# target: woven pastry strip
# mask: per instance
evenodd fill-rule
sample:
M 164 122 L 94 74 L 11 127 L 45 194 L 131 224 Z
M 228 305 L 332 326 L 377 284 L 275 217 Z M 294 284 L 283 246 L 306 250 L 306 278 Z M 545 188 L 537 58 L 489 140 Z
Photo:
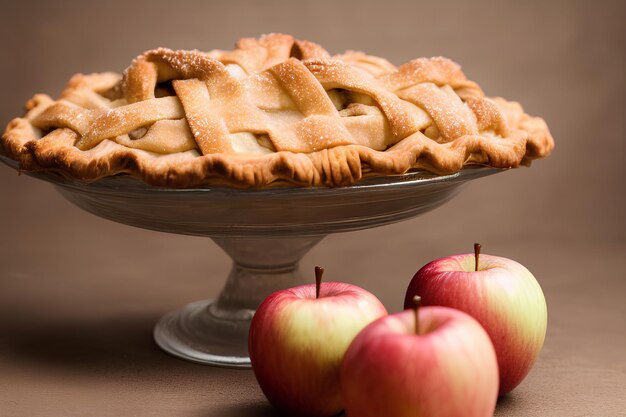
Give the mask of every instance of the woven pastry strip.
M 338 186 L 352 184 L 366 175 L 400 174 L 411 169 L 424 169 L 439 174 L 453 173 L 472 163 L 510 169 L 548 155 L 555 145 L 543 119 L 528 116 L 517 103 L 486 97 L 477 84 L 466 79 L 459 66 L 446 58 L 418 58 L 397 68 L 384 59 L 352 51 L 332 58 L 320 45 L 276 33 L 256 39 L 242 39 L 234 51 L 174 51 L 162 48 L 146 52 L 135 59 L 122 76 L 111 73 L 74 76 L 57 102 L 42 94 L 27 103 L 27 114 L 10 122 L 1 140 L 2 152 L 19 162 L 22 170 L 53 170 L 69 177 L 91 180 L 122 173 L 133 175 L 150 184 L 171 187 L 192 187 L 218 184 L 245 187 L 264 187 L 278 184 Z

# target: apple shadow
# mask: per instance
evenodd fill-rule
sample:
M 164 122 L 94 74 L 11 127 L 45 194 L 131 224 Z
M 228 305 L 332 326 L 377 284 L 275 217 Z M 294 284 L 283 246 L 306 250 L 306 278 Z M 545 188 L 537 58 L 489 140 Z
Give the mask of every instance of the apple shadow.
M 212 408 L 204 412 L 201 411 L 196 414 L 193 414 L 192 417 L 211 417 L 218 415 L 221 417 L 301 417 L 295 414 L 292 415 L 279 412 L 266 401 L 258 401 L 256 402 L 238 404 L 232 404 L 223 406 L 218 409 Z M 345 417 L 345 413 L 342 412 L 334 417 Z
M 265 401 L 224 405 L 217 410 L 213 407 L 205 412 L 201 411 L 193 414 L 192 417 L 211 417 L 218 414 L 222 417 L 300 417 L 293 414 L 293 416 L 281 413 L 271 406 L 268 402 Z M 514 409 L 517 401 L 514 394 L 510 393 L 498 398 L 494 417 L 509 415 Z M 346 417 L 343 412 L 334 417 Z
M 266 401 L 254 402 L 235 404 L 230 404 L 221 406 L 218 408 L 212 407 L 206 410 L 200 410 L 192 415 L 191 417 L 211 417 L 217 415 L 221 417 L 285 417 L 285 415 L 280 413 Z
M 239 404 L 232 404 L 224 406 L 218 409 L 218 415 L 225 417 L 300 417 L 295 415 L 292 416 L 280 413 L 267 402 L 263 401 L 261 402 L 255 402 Z M 515 409 L 517 400 L 515 393 L 510 393 L 498 398 L 494 417 L 509 415 Z M 214 416 L 216 412 L 214 407 L 209 411 L 204 412 L 200 411 L 192 417 L 209 417 Z M 346 417 L 343 412 L 334 417 Z
M 499 397 L 498 398 L 494 415 L 494 417 L 500 416 L 504 416 L 508 415 L 515 410 L 516 406 L 519 402 L 516 397 L 515 393 L 509 393 Z

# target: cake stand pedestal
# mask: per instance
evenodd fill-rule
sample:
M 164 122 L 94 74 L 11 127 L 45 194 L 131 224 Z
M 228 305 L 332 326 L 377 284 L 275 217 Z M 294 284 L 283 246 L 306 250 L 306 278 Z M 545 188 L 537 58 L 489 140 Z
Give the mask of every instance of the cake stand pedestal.
M 179 234 L 210 237 L 233 259 L 233 265 L 223 290 L 217 298 L 193 302 L 161 318 L 154 329 L 154 339 L 161 348 L 174 356 L 194 362 L 231 367 L 250 367 L 247 346 L 247 337 L 251 319 L 260 302 L 272 292 L 304 283 L 298 265 L 301 258 L 326 235 L 375 227 L 408 219 L 435 208 L 452 198 L 467 181 L 486 176 L 501 170 L 475 166 L 451 175 L 437 176 L 424 172 L 413 172 L 401 175 L 367 179 L 351 186 L 335 188 L 277 188 L 258 190 L 222 188 L 169 189 L 150 186 L 126 175 L 105 178 L 91 183 L 67 179 L 53 173 L 45 172 L 27 174 L 52 183 L 68 201 L 89 212 L 112 221 L 142 228 Z M 1 155 L 0 161 L 17 169 L 17 163 Z

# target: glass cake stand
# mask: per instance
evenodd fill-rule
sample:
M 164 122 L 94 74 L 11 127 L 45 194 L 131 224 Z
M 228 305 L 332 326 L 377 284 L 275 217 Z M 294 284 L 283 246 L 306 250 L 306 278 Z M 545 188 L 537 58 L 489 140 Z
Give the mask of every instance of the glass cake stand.
M 27 174 L 51 183 L 68 201 L 93 214 L 122 224 L 171 233 L 210 237 L 233 259 L 233 265 L 221 294 L 216 298 L 193 302 L 162 317 L 154 328 L 154 340 L 163 350 L 177 357 L 199 363 L 233 367 L 250 367 L 247 342 L 250 321 L 260 302 L 272 292 L 304 283 L 299 271 L 299 260 L 327 234 L 370 228 L 408 219 L 435 208 L 452 198 L 467 181 L 493 174 L 501 170 L 483 167 L 470 167 L 452 175 L 438 176 L 424 172 L 413 172 L 401 175 L 366 179 L 353 186 L 334 188 L 279 188 L 256 190 L 225 188 L 169 189 L 150 186 L 124 174 L 89 183 L 64 178 L 57 174 L 45 172 Z M 17 169 L 17 162 L 0 155 L 1 161 Z

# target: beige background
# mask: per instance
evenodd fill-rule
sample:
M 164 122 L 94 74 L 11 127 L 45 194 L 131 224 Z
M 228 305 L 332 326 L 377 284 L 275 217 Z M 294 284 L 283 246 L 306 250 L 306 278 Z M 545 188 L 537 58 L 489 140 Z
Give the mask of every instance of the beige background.
M 625 191 L 626 38 L 624 1 L 433 2 L 397 1 L 290 2 L 286 1 L 152 1 L 134 2 L 0 2 L 0 78 L 2 82 L 1 125 L 20 114 L 23 103 L 36 91 L 57 95 L 73 73 L 124 69 L 138 52 L 155 47 L 212 49 L 231 47 L 238 38 L 280 31 L 320 43 L 332 52 L 355 49 L 383 56 L 398 65 L 417 56 L 445 55 L 461 63 L 467 76 L 480 84 L 487 93 L 520 101 L 529 113 L 545 117 L 557 142 L 555 153 L 546 161 L 471 183 L 456 199 L 439 209 L 415 219 L 382 228 L 328 237 L 308 254 L 302 265 L 307 274 L 316 263 L 326 266 L 328 280 L 345 280 L 372 290 L 392 312 L 400 309 L 406 285 L 415 271 L 430 259 L 471 250 L 472 242 L 481 241 L 486 252 L 516 259 L 532 270 L 546 292 L 550 316 L 548 338 L 537 365 L 524 383 L 499 403 L 496 416 L 626 416 L 626 332 L 624 327 L 626 252 Z M 49 186 L 0 166 L 0 416 L 42 415 L 54 416 L 146 415 L 151 416 L 273 416 L 251 373 L 192 365 L 164 355 L 151 343 L 151 328 L 160 315 L 195 299 L 217 295 L 230 266 L 227 257 L 208 239 L 169 235 L 122 226 L 88 215 L 65 201 Z

